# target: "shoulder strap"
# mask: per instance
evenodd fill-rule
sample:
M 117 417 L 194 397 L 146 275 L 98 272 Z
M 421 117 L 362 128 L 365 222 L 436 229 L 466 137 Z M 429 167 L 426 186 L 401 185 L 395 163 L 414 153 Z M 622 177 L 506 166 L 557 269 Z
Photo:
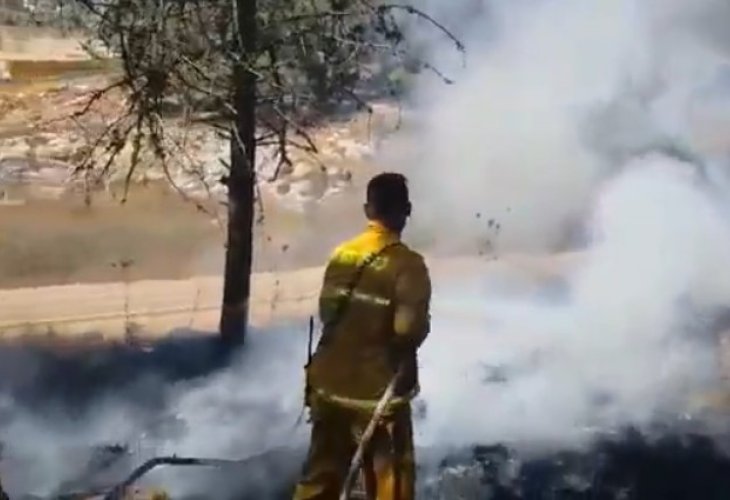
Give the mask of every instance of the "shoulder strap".
M 327 326 L 330 330 L 338 324 L 344 316 L 351 302 L 352 296 L 364 273 L 367 268 L 374 263 L 376 259 L 383 255 L 387 250 L 401 244 L 401 242 L 397 241 L 386 245 L 377 251 L 372 253 L 359 265 L 346 289 L 345 293 L 342 299 L 339 303 L 332 320 L 329 324 L 322 326 Z M 326 336 L 323 334 L 319 341 L 318 348 L 326 343 Z

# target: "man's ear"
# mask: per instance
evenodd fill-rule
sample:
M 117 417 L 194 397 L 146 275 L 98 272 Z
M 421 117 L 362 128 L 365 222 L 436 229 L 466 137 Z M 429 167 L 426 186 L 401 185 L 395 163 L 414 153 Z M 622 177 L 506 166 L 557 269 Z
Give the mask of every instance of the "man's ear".
M 365 215 L 367 219 L 371 220 L 373 217 L 373 211 L 371 206 L 367 203 L 366 202 L 363 206 L 363 210 Z
M 410 217 L 412 213 L 412 204 L 409 202 L 407 202 L 406 208 L 406 212 L 405 212 L 407 217 Z

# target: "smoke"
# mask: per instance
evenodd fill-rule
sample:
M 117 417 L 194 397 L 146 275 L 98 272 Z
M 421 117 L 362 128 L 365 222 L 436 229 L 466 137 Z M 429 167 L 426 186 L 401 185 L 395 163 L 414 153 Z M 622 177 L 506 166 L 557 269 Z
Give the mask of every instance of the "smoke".
M 412 123 L 385 150 L 382 159 L 387 167 L 403 171 L 410 176 L 417 208 L 414 234 L 428 233 L 442 248 L 474 251 L 485 232 L 485 221 L 494 218 L 502 224 L 497 248 L 503 252 L 518 250 L 541 251 L 559 248 L 604 181 L 619 170 L 628 157 L 644 149 L 669 146 L 691 150 L 710 137 L 697 137 L 698 122 L 707 124 L 707 113 L 720 99 L 727 103 L 727 91 L 713 103 L 706 102 L 705 89 L 716 82 L 727 62 L 729 44 L 717 24 L 728 9 L 723 2 L 680 0 L 666 2 L 643 0 L 539 0 L 462 2 L 415 2 L 450 20 L 467 44 L 466 66 L 462 68 L 449 41 L 420 25 L 416 33 L 429 41 L 433 63 L 457 82 L 449 86 L 428 72 L 417 80 Z M 453 19 L 458 12 L 464 12 L 464 19 Z M 447 238 L 439 231 L 448 226 Z M 714 112 L 715 124 L 722 123 Z
M 701 187 L 687 182 L 686 173 L 692 167 L 660 158 L 643 159 L 606 187 L 599 200 L 592 225 L 596 240 L 583 263 L 568 279 L 569 296 L 556 300 L 524 296 L 473 301 L 474 289 L 466 293 L 457 289 L 440 290 L 435 299 L 434 334 L 423 353 L 424 393 L 429 415 L 423 425 L 423 439 L 431 445 L 507 442 L 570 446 L 588 443 L 596 431 L 612 431 L 627 425 L 643 427 L 687 412 L 692 396 L 708 389 L 717 375 L 717 358 L 707 327 L 690 311 L 728 303 L 730 281 L 712 270 L 730 264 L 730 229 L 724 214 Z M 474 307 L 483 313 L 482 321 L 458 321 L 462 318 L 475 318 Z
M 658 421 L 669 421 L 687 412 L 692 396 L 711 387 L 717 375 L 716 356 L 709 330 L 698 314 L 730 301 L 730 278 L 716 271 L 730 266 L 730 230 L 722 198 L 709 189 L 693 165 L 651 154 L 628 163 L 621 174 L 605 184 L 589 216 L 592 244 L 578 267 L 567 276 L 563 294 L 546 287 L 536 291 L 521 282 L 521 269 L 497 261 L 480 267 L 485 271 L 471 278 L 449 278 L 436 272 L 432 332 L 421 353 L 422 415 L 417 422 L 417 445 L 422 449 L 440 450 L 480 443 L 505 443 L 526 451 L 585 446 L 597 435 L 631 424 L 643 429 Z M 307 425 L 295 425 L 301 408 L 302 374 L 306 344 L 306 330 L 296 325 L 253 333 L 245 350 L 227 366 L 216 366 L 211 373 L 191 380 L 168 381 L 157 369 L 152 377 L 127 365 L 130 380 L 104 395 L 90 398 L 83 413 L 47 404 L 42 411 L 27 411 L 17 401 L 7 400 L 7 419 L 2 428 L 6 455 L 17 463 L 5 480 L 11 492 L 49 493 L 82 470 L 94 445 L 120 443 L 130 446 L 133 466 L 154 455 L 242 458 L 283 446 L 295 451 L 306 445 Z M 215 471 L 173 469 L 150 476 L 149 482 L 166 486 L 172 494 L 221 492 L 228 486 Z M 256 480 L 273 487 L 296 472 L 301 456 L 294 451 L 295 464 L 281 463 L 257 476 L 229 474 L 249 491 Z M 203 351 L 194 343 L 186 356 L 174 351 L 177 361 L 186 364 Z M 49 384 L 39 367 L 36 384 Z
M 428 73 L 418 78 L 410 119 L 382 154 L 383 163 L 408 174 L 414 191 L 415 213 L 410 238 L 430 238 L 443 249 L 475 251 L 485 238 L 494 239 L 497 255 L 517 251 L 544 252 L 562 248 L 574 225 L 586 226 L 587 249 L 580 266 L 565 278 L 563 289 L 522 287 L 521 271 L 496 261 L 483 273 L 472 278 L 436 278 L 431 335 L 421 353 L 424 416 L 417 422 L 417 444 L 423 448 L 499 442 L 563 447 L 587 444 L 595 434 L 631 424 L 641 427 L 686 413 L 692 396 L 712 386 L 718 372 L 711 328 L 701 318 L 730 302 L 730 225 L 728 219 L 727 149 L 717 128 L 728 124 L 717 104 L 727 105 L 726 92 L 718 77 L 726 66 L 730 44 L 724 24 L 728 7 L 719 0 L 521 0 L 471 2 L 425 2 L 446 15 L 468 45 L 467 65 L 463 68 L 446 41 L 417 30 L 437 65 L 457 81 L 449 87 Z M 108 441 L 134 444 L 138 460 L 158 453 L 239 458 L 282 445 L 303 445 L 307 426 L 294 427 L 300 409 L 306 334 L 301 328 L 286 328 L 252 337 L 243 355 L 228 367 L 192 381 L 142 378 L 129 400 L 111 397 L 96 399 L 82 415 L 49 406 L 41 416 L 8 398 L 2 432 L 6 455 L 34 465 L 4 479 L 10 491 L 52 491 L 83 459 L 69 460 L 69 451 Z M 204 472 L 165 477 L 183 491 L 212 487 Z M 141 407 L 134 399 L 158 402 Z
M 730 254 L 728 215 L 728 120 L 724 115 L 730 95 L 726 79 L 730 41 L 720 19 L 728 19 L 728 4 L 717 1 L 585 0 L 472 2 L 471 17 L 458 24 L 469 50 L 465 69 L 450 63 L 448 42 L 427 37 L 437 65 L 441 60 L 457 82 L 449 87 L 432 75 L 418 79 L 413 119 L 382 154 L 385 165 L 408 174 L 414 193 L 416 238 L 429 238 L 444 249 L 475 252 L 485 238 L 493 239 L 494 254 L 560 250 L 577 226 L 588 228 L 586 262 L 567 282 L 568 296 L 557 302 L 527 294 L 499 297 L 499 284 L 484 277 L 481 286 L 439 289 L 435 299 L 434 335 L 424 352 L 424 387 L 430 415 L 423 425 L 422 439 L 432 445 L 503 441 L 585 442 L 585 429 L 609 429 L 628 424 L 646 425 L 664 415 L 684 412 L 691 395 L 707 387 L 718 373 L 708 325 L 697 319 L 728 304 L 728 280 L 713 270 L 726 267 Z M 419 2 L 437 13 L 454 3 Z M 474 17 L 478 3 L 488 20 Z M 499 234 L 490 233 L 493 220 L 499 222 Z
M 229 469 L 222 479 L 215 469 L 163 469 L 146 477 L 142 484 L 162 485 L 172 494 L 210 494 L 211 489 L 222 494 L 227 488 L 243 488 L 250 493 L 256 487 L 264 492 L 277 487 L 282 477 L 292 476 L 291 466 L 298 467 L 301 458 L 297 451 L 304 448 L 307 426 L 296 421 L 302 409 L 302 367 L 305 361 L 306 332 L 296 327 L 273 327 L 265 332 L 253 332 L 245 350 L 225 364 L 213 351 L 217 339 L 203 339 L 187 336 L 156 346 L 151 352 L 117 353 L 113 356 L 87 353 L 74 360 L 81 367 L 78 374 L 63 374 L 74 380 L 72 387 L 87 394 L 81 399 L 71 394 L 47 395 L 45 390 L 29 399 L 27 392 L 36 387 L 55 387 L 56 361 L 50 356 L 25 356 L 26 365 L 36 364 L 36 375 L 31 382 L 13 380 L 13 373 L 6 374 L 0 417 L 3 485 L 14 498 L 26 493 L 46 497 L 55 493 L 84 490 L 95 484 L 108 487 L 122 480 L 131 469 L 154 457 L 174 455 L 208 458 L 239 459 L 284 447 L 294 464 L 284 462 L 271 465 L 265 472 L 276 476 L 278 471 L 283 471 L 276 480 L 250 477 L 251 469 Z M 99 459 L 100 447 L 122 446 L 124 453 L 107 453 L 107 459 Z M 109 371 L 119 371 L 120 379 L 107 376 Z

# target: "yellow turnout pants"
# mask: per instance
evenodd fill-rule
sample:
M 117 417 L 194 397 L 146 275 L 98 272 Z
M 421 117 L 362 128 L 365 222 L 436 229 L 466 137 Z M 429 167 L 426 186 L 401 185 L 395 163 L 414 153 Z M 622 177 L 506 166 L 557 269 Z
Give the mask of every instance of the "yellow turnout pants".
M 312 411 L 312 427 L 310 447 L 302 475 L 294 494 L 294 500 L 338 500 L 350 463 L 371 415 L 329 404 L 323 404 Z M 383 420 L 376 430 L 365 453 L 362 474 L 368 500 L 414 500 L 415 469 L 411 411 L 409 406 L 405 405 Z

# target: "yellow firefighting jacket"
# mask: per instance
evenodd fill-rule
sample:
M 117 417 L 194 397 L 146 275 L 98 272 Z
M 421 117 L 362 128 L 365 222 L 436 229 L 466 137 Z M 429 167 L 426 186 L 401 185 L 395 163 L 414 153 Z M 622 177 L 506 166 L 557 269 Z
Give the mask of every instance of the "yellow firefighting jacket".
M 323 326 L 321 340 L 307 369 L 308 383 L 313 396 L 351 408 L 370 410 L 374 408 L 401 364 L 403 369 L 393 406 L 409 401 L 419 392 L 416 351 L 430 331 L 429 309 L 431 294 L 431 285 L 428 271 L 423 258 L 399 241 L 399 237 L 378 223 L 370 223 L 363 233 L 339 246 L 334 252 L 327 266 L 319 302 L 319 314 Z

